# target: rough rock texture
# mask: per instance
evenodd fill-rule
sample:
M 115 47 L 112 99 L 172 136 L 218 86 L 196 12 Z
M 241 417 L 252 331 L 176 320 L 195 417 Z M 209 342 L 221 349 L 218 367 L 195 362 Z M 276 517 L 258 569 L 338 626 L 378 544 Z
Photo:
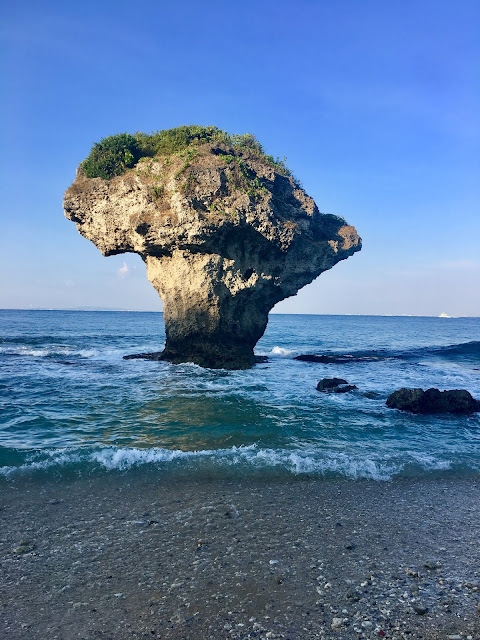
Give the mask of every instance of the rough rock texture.
M 128 252 L 138 253 L 146 263 L 148 278 L 163 299 L 167 341 L 162 358 L 174 362 L 192 361 L 206 367 L 247 368 L 254 363 L 253 347 L 265 331 L 269 310 L 280 300 L 293 295 L 323 272 L 360 249 L 361 241 L 354 228 L 337 216 L 321 214 L 314 202 L 288 175 L 283 175 L 264 158 L 217 144 L 208 143 L 196 148 L 194 153 L 142 159 L 134 168 L 110 180 L 87 178 L 80 168 L 74 182 L 64 195 L 65 216 L 76 223 L 79 232 L 94 243 L 105 256 Z
M 318 382 L 316 389 L 321 392 L 327 393 L 331 392 L 338 393 L 346 393 L 353 390 L 359 388 L 355 385 L 349 385 L 347 381 L 343 379 L 337 378 L 324 378 Z
M 425 391 L 419 388 L 411 389 L 403 388 L 389 395 L 385 404 L 389 407 L 420 414 L 449 413 L 467 414 L 480 411 L 480 401 L 475 400 L 467 390 L 447 390 L 442 392 L 435 388 L 431 388 Z

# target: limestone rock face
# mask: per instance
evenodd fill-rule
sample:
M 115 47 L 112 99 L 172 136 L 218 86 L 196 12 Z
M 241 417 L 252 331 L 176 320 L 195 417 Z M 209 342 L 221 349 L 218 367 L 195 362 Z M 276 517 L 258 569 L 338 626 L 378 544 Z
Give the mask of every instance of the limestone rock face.
M 146 264 L 148 278 L 163 300 L 167 341 L 161 358 L 174 362 L 190 361 L 206 367 L 249 368 L 254 362 L 253 348 L 266 329 L 269 310 L 279 301 L 292 295 L 323 272 L 360 249 L 361 241 L 355 229 L 336 216 L 320 213 L 313 200 L 287 175 L 283 175 L 265 159 L 224 145 L 208 143 L 198 147 L 193 153 L 143 159 L 132 169 L 109 180 L 86 177 L 80 167 L 74 182 L 64 195 L 65 216 L 76 224 L 79 232 L 94 243 L 104 256 L 128 252 L 138 253 Z

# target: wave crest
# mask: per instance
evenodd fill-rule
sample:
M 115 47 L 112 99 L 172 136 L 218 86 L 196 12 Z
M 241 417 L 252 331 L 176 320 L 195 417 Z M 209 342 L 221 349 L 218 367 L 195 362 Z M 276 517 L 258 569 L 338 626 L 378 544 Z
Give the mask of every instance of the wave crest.
M 70 467 L 77 468 L 87 466 L 90 470 L 119 471 L 128 471 L 132 469 L 147 466 L 166 472 L 211 472 L 216 470 L 222 473 L 230 469 L 247 475 L 253 471 L 292 475 L 338 476 L 354 480 L 363 479 L 386 481 L 413 468 L 425 472 L 448 470 L 453 465 L 450 461 L 437 459 L 432 456 L 420 456 L 413 452 L 407 452 L 400 459 L 364 457 L 335 452 L 321 452 L 279 449 L 260 448 L 255 444 L 247 446 L 232 447 L 227 449 L 187 451 L 159 448 L 141 449 L 133 447 L 107 447 L 95 450 L 73 449 L 54 450 L 33 454 L 28 461 L 18 466 L 5 466 L 0 469 L 0 475 L 10 478 L 20 473 L 25 473 Z

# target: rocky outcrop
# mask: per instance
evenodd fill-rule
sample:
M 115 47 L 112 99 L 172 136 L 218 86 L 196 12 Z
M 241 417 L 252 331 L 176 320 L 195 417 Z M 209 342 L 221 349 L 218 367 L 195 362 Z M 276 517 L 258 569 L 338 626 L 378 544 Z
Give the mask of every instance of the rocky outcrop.
M 387 399 L 386 404 L 389 407 L 420 414 L 450 413 L 461 414 L 468 414 L 480 411 L 480 401 L 475 400 L 467 390 L 447 390 L 442 392 L 435 388 L 431 388 L 425 391 L 421 388 L 407 389 L 406 387 L 392 393 Z
M 313 363 L 334 364 L 348 364 L 360 362 L 364 363 L 368 363 L 386 359 L 386 356 L 371 356 L 349 355 L 327 355 L 307 354 L 304 354 L 293 357 L 294 360 Z
M 254 363 L 253 348 L 266 329 L 269 310 L 279 301 L 292 295 L 326 270 L 360 250 L 361 241 L 354 228 L 337 216 L 321 214 L 314 202 L 291 176 L 282 173 L 264 157 L 223 144 L 207 143 L 189 151 L 165 157 L 144 158 L 123 174 L 110 179 L 88 178 L 80 167 L 73 185 L 65 192 L 64 209 L 67 218 L 76 223 L 79 232 L 94 243 L 105 256 L 128 252 L 138 253 L 146 263 L 147 277 L 163 299 L 167 344 L 161 358 L 173 362 L 191 361 L 205 367 L 248 368 Z
M 341 364 L 348 363 L 352 362 L 352 358 L 348 356 L 325 355 L 307 354 L 303 354 L 294 357 L 294 359 L 299 361 L 315 363 L 332 364 Z
M 355 389 L 357 389 L 357 385 L 350 385 L 346 380 L 338 378 L 324 378 L 318 382 L 316 389 L 321 392 L 328 393 L 332 392 L 337 393 L 346 393 Z

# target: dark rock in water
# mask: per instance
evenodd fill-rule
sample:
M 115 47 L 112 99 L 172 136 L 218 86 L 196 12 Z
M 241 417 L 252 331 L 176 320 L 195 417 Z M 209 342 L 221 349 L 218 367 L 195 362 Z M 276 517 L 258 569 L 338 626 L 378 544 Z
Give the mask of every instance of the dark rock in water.
M 127 355 L 122 357 L 124 360 L 139 359 L 154 361 L 167 361 L 172 362 L 171 358 L 164 356 L 164 351 L 159 352 L 145 353 Z M 267 356 L 262 356 L 254 355 L 254 364 L 268 363 L 269 361 Z
M 346 386 L 341 386 L 333 388 L 332 391 L 335 393 L 346 393 L 350 391 L 354 390 L 358 388 L 356 385 L 344 385 Z
M 323 392 L 345 393 L 358 388 L 354 385 L 349 385 L 346 380 L 338 378 L 323 378 L 317 385 L 316 390 Z
M 348 362 L 352 362 L 353 358 L 352 356 L 337 356 L 323 355 L 307 354 L 296 356 L 295 355 L 294 360 L 308 362 L 320 363 L 333 364 L 339 364 Z
M 367 391 L 362 394 L 365 398 L 370 399 L 376 399 L 382 397 L 380 396 L 382 395 L 377 392 L 371 391 Z
M 387 398 L 386 405 L 390 408 L 394 408 L 419 414 L 450 413 L 463 414 L 467 414 L 475 412 L 480 412 L 480 402 L 474 399 L 468 391 L 464 390 L 447 390 L 442 392 L 435 388 L 431 388 L 425 391 L 419 388 L 411 389 L 403 388 L 394 392 Z
M 323 378 L 317 385 L 317 391 L 325 391 L 330 390 L 341 385 L 346 385 L 348 384 L 346 380 L 338 378 Z
M 374 362 L 387 359 L 385 356 L 374 356 L 366 355 L 368 356 L 354 355 L 342 355 L 338 354 L 329 355 L 323 354 L 319 355 L 315 354 L 303 354 L 294 357 L 294 360 L 316 363 L 331 364 L 344 364 L 360 362 Z
M 190 362 L 212 368 L 247 369 L 255 363 L 253 348 L 266 329 L 269 311 L 277 302 L 293 295 L 324 272 L 361 249 L 361 241 L 355 229 L 339 217 L 322 213 L 282 163 L 272 161 L 252 136 L 233 137 L 213 127 L 206 128 L 191 126 L 153 134 L 122 135 L 103 139 L 79 167 L 75 181 L 65 193 L 64 208 L 66 217 L 75 223 L 79 232 L 94 243 L 104 256 L 129 252 L 138 253 L 146 264 L 147 276 L 163 300 L 166 344 L 160 359 L 175 363 Z
M 396 408 L 402 410 L 407 410 L 416 413 L 420 413 L 420 403 L 424 393 L 423 389 L 419 388 L 410 389 L 406 388 L 401 388 L 401 389 L 390 394 L 386 402 L 387 407 L 392 408 Z
M 125 360 L 136 359 L 144 359 L 146 360 L 159 361 L 163 359 L 161 357 L 163 352 L 155 352 L 151 353 L 144 353 L 134 354 L 123 356 L 124 361 Z

